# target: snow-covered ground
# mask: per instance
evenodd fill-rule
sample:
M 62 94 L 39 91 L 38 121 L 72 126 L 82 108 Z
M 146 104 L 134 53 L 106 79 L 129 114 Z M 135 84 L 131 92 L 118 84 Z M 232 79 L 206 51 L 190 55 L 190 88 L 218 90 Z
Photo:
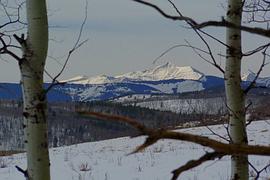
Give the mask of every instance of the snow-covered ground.
M 172 170 L 184 164 L 189 160 L 198 158 L 206 151 L 210 150 L 191 143 L 171 140 L 162 140 L 144 151 L 136 154 L 128 155 L 137 146 L 144 141 L 144 137 L 140 137 L 132 139 L 128 137 L 115 139 L 81 144 L 50 149 L 52 180 L 163 180 L 170 179 Z M 230 173 L 230 157 L 227 156 L 219 160 L 207 162 L 196 168 L 182 174 L 179 179 L 188 180 L 228 180 Z M 19 154 L 0 158 L 0 180 L 24 180 L 23 175 L 14 168 L 15 164 L 26 169 L 26 163 L 25 154 Z M 248 128 L 248 131 L 250 144 L 270 145 L 270 120 L 253 122 Z M 250 156 L 250 162 L 259 169 L 270 163 L 270 157 L 254 156 Z M 183 129 L 180 131 L 204 135 L 209 137 L 216 138 L 206 127 L 198 127 L 200 128 Z M 216 126 L 210 126 L 212 130 L 225 136 L 226 132 L 223 126 L 218 125 Z M 270 168 L 267 172 L 263 172 L 261 179 L 269 180 L 270 176 Z

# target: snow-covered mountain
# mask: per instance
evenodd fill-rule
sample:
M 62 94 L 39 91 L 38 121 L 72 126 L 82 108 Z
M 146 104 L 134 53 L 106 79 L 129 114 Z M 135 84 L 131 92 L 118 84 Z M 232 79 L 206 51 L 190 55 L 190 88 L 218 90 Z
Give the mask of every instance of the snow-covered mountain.
M 270 77 L 258 77 L 256 81 L 257 85 L 259 86 L 270 87 Z M 244 81 L 251 82 L 256 78 L 256 74 L 253 72 L 248 73 L 250 74 L 246 74 L 242 76 L 242 80 Z
M 104 100 L 108 100 L 113 99 L 119 97 L 126 96 L 134 94 L 148 95 L 159 94 L 159 95 L 166 94 L 174 94 L 186 92 L 200 91 L 204 89 L 203 82 L 191 80 L 164 80 L 162 81 L 135 81 L 116 83 L 94 84 L 67 84 L 63 86 L 59 86 L 54 88 L 55 91 L 58 91 L 70 96 L 73 101 L 83 101 Z
M 90 78 L 86 76 L 82 75 L 84 76 L 77 76 L 70 79 L 61 81 L 61 82 L 65 82 L 73 84 L 100 84 L 111 83 L 116 82 L 115 78 L 113 77 L 108 76 L 104 75 L 102 75 L 91 77 Z
M 204 74 L 193 68 L 189 66 L 187 66 L 181 67 L 168 62 L 168 63 L 152 68 L 144 70 L 145 71 L 138 71 L 126 73 L 121 75 L 113 76 L 102 75 L 98 76 L 91 77 L 83 76 L 77 76 L 73 78 L 66 80 L 61 81 L 64 82 L 75 84 L 95 84 L 116 83 L 132 81 L 156 81 L 173 79 L 190 80 L 199 80 L 204 77 Z
M 124 96 L 135 94 L 145 95 L 162 94 L 174 94 L 188 92 L 200 91 L 215 85 L 221 85 L 224 81 L 220 78 L 206 76 L 202 73 L 195 69 L 189 66 L 182 67 L 175 65 L 171 63 L 165 63 L 165 64 L 151 68 L 141 71 L 130 72 L 112 77 L 113 76 L 102 75 L 93 77 L 79 76 L 61 82 L 67 82 L 66 86 L 56 87 L 57 90 L 69 95 L 72 100 L 79 101 L 104 100 L 112 99 Z
M 195 80 L 198 80 L 204 76 L 203 73 L 202 73 L 195 69 L 190 66 L 186 66 L 182 67 L 177 66 L 168 62 L 168 63 L 149 69 L 142 71 L 131 72 L 117 76 L 115 77 L 118 78 L 125 78 L 134 80 L 147 81 L 155 81 L 173 79 Z
M 189 66 L 181 67 L 169 63 L 141 71 L 131 72 L 113 77 L 111 76 L 103 75 L 92 77 L 78 76 L 61 82 L 66 82 L 64 85 L 55 87 L 48 93 L 48 101 L 82 101 L 105 100 L 110 100 L 126 96 L 135 95 L 161 95 L 176 94 L 206 90 L 220 89 L 224 87 L 224 79 L 219 77 L 205 75 L 197 70 Z M 0 99 L 19 99 L 22 97 L 19 84 L 1 83 L 0 86 Z M 257 82 L 257 86 L 270 87 L 270 78 L 258 78 Z M 256 74 L 252 73 L 244 77 L 244 81 L 243 86 L 248 85 L 254 78 Z M 49 85 L 46 83 L 45 87 Z

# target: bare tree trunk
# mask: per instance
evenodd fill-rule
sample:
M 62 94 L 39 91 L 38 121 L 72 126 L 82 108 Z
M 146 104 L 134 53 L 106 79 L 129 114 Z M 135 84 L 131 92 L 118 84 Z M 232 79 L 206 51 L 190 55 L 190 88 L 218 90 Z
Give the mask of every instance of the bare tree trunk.
M 245 122 L 245 95 L 241 87 L 241 61 L 242 57 L 241 42 L 241 30 L 237 29 L 227 28 L 226 38 L 227 44 L 230 48 L 227 49 L 226 65 L 225 76 L 225 85 L 226 91 L 227 105 L 229 109 L 230 117 L 229 122 L 230 130 L 230 134 L 232 143 L 239 144 L 248 144 L 247 138 Z M 237 156 L 233 155 L 231 162 L 231 179 L 235 179 L 248 180 L 248 157 L 245 155 L 241 155 Z M 240 26 L 242 17 L 242 0 L 229 0 L 228 5 L 227 16 L 227 20 L 235 25 Z
M 50 168 L 48 148 L 46 115 L 47 107 L 46 95 L 43 89 L 43 75 L 45 63 L 47 55 L 48 43 L 48 28 L 46 4 L 46 0 L 26 0 L 28 27 L 28 36 L 26 40 L 22 45 L 23 54 L 23 58 L 19 63 L 21 74 L 21 83 L 23 91 L 24 108 L 23 112 L 24 120 L 25 144 L 27 153 L 27 171 L 29 180 L 50 180 Z

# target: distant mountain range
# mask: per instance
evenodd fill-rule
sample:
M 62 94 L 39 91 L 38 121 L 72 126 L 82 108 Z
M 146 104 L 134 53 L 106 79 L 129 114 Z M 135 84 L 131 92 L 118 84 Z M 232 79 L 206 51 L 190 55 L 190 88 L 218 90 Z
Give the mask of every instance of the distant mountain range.
M 168 63 L 149 69 L 142 71 L 130 72 L 125 74 L 114 76 L 110 76 L 102 75 L 88 78 L 87 76 L 77 76 L 73 78 L 66 80 L 62 81 L 74 84 L 98 84 L 113 83 L 141 81 L 157 81 L 174 79 L 183 80 L 200 80 L 203 76 L 204 78 L 204 74 L 193 68 L 189 66 L 180 67 L 172 64 L 168 62 Z
M 169 63 L 141 71 L 132 72 L 116 76 L 108 76 L 104 75 L 92 77 L 78 76 L 61 82 L 66 82 L 64 85 L 55 87 L 48 93 L 48 101 L 82 101 L 105 100 L 109 100 L 125 96 L 137 94 L 140 95 L 152 95 L 175 94 L 200 91 L 224 86 L 224 82 L 223 78 L 205 75 L 197 70 L 189 66 L 181 67 Z M 5 83 L 0 83 L 0 99 L 21 99 L 21 93 L 19 84 Z M 257 82 L 260 86 L 265 86 L 270 87 L 270 78 L 259 78 Z M 254 79 L 255 75 L 253 72 L 243 78 L 247 83 Z M 45 88 L 50 84 L 44 84 Z

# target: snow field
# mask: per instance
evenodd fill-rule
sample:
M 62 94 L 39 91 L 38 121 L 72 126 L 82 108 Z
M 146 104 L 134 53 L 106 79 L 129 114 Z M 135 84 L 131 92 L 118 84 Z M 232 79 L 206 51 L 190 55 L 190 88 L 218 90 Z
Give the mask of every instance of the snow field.
M 131 139 L 127 136 L 122 138 L 114 139 L 96 142 L 86 143 L 69 146 L 50 149 L 51 165 L 51 174 L 52 180 L 164 180 L 172 178 L 171 171 L 192 159 L 196 159 L 203 155 L 205 151 L 211 151 L 210 149 L 191 143 L 181 141 L 169 140 L 162 140 L 148 148 L 143 152 L 129 155 L 136 147 L 144 141 L 145 137 L 140 137 Z M 200 166 L 182 174 L 179 179 L 188 180 L 225 180 L 229 179 L 230 171 L 230 157 L 226 156 L 220 160 L 212 161 L 207 162 Z M 19 154 L 0 158 L 0 180 L 24 180 L 23 175 L 14 168 L 16 164 L 24 169 L 26 168 L 26 161 L 25 154 Z M 250 144 L 255 144 L 270 145 L 270 120 L 253 122 L 248 128 L 249 138 Z M 250 156 L 250 161 L 256 168 L 261 169 L 270 162 L 270 157 L 254 156 Z M 214 135 L 205 127 L 183 129 L 180 131 L 191 133 L 204 135 L 212 138 L 219 139 Z M 226 131 L 222 125 L 210 126 L 213 131 L 226 137 Z M 261 174 L 262 179 L 269 180 L 270 174 L 270 168 L 268 171 Z M 251 168 L 251 175 L 254 173 Z

